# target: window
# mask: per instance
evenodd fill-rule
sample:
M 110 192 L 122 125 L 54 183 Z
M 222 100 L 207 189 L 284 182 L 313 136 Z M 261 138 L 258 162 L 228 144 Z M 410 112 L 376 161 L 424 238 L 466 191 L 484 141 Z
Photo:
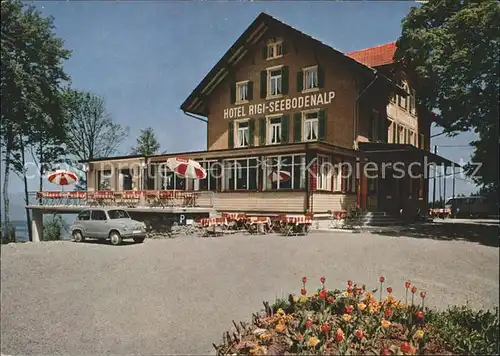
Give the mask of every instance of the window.
M 374 141 L 375 143 L 378 139 L 379 121 L 379 116 L 378 111 L 374 110 L 373 109 L 371 116 L 371 125 L 370 129 L 369 136 L 370 141 Z
M 93 210 L 91 213 L 91 219 L 93 220 L 97 220 L 101 221 L 103 220 L 107 220 L 107 218 L 106 213 L 102 210 Z
M 341 183 L 342 187 L 341 187 L 343 192 L 356 192 L 357 185 L 355 168 L 355 164 L 348 162 L 344 162 L 340 164 L 342 169 Z
M 99 171 L 98 172 L 98 180 L 97 189 L 100 190 L 111 190 L 111 181 L 112 171 L 110 170 L 101 170 Z
M 160 176 L 159 183 L 159 190 L 186 190 L 186 178 L 182 177 L 178 175 L 174 172 L 169 169 L 165 164 L 160 164 L 158 171 Z
M 389 124 L 388 125 L 388 143 L 394 143 L 394 135 L 393 137 L 394 127 L 395 125 L 393 121 L 389 120 L 388 119 Z
M 415 134 L 412 130 L 410 133 L 410 143 L 411 145 L 415 145 L 416 147 L 415 140 Z
M 318 111 L 314 111 L 316 112 L 312 112 L 304 113 L 303 134 L 304 140 L 307 141 L 314 141 L 318 140 Z
M 404 127 L 398 126 L 398 132 L 397 143 L 404 143 L 404 130 L 406 129 L 402 128 Z
M 118 210 L 109 210 L 108 213 L 110 219 L 120 219 L 125 218 L 129 219 L 130 217 L 128 213 L 124 210 L 120 210 L 116 209 Z
M 367 178 L 367 191 L 371 193 L 375 193 L 376 191 L 376 187 L 377 179 L 375 178 Z
M 282 94 L 282 72 L 281 68 L 277 69 L 268 70 L 268 79 L 269 77 L 268 84 L 268 92 L 267 90 L 269 97 L 271 97 L 278 96 Z
M 281 141 L 281 117 L 277 117 L 273 118 L 270 118 L 268 122 L 269 129 L 268 144 L 279 144 Z
M 406 110 L 408 109 L 408 97 L 403 95 L 398 95 L 398 105 L 402 108 Z M 409 90 L 408 83 L 404 81 L 403 81 L 401 85 L 406 93 L 409 95 Z
M 416 93 L 414 89 L 412 89 L 410 90 L 410 94 L 409 109 L 411 114 L 414 115 L 416 114 Z
M 84 211 L 79 214 L 78 213 L 77 220 L 81 221 L 85 221 L 90 220 L 90 211 Z
M 205 169 L 207 173 L 207 177 L 201 180 L 197 180 L 198 184 L 197 190 L 196 187 L 196 180 L 195 183 L 195 190 L 214 191 L 217 189 L 217 178 L 219 175 L 219 170 L 220 164 L 216 161 L 203 161 L 199 163 Z
M 396 103 L 396 97 L 397 97 L 395 92 L 391 92 L 390 97 L 390 102 L 395 103 Z
M 282 40 L 278 40 L 268 43 L 267 48 L 267 59 L 273 59 L 281 57 L 283 54 Z
M 247 121 L 241 121 L 237 123 L 236 148 L 237 147 L 248 147 L 250 138 L 249 135 L 250 135 L 249 128 L 249 122 Z
M 422 134 L 420 134 L 420 139 L 419 148 L 424 149 L 425 149 L 424 135 Z
M 317 179 L 316 190 L 331 190 L 331 186 L 332 180 L 331 178 L 333 173 L 333 168 L 330 162 L 330 158 L 328 156 L 318 155 L 317 160 Z
M 304 91 L 315 89 L 319 87 L 318 74 L 318 69 L 317 65 L 312 67 L 304 68 L 303 70 L 304 76 L 303 74 L 304 81 L 303 85 Z
M 305 189 L 305 155 L 291 155 L 289 156 L 285 156 L 265 157 L 263 158 L 261 168 L 262 168 L 263 186 L 266 190 L 293 189 Z
M 249 84 L 248 86 L 249 81 L 242 81 L 244 82 L 240 82 L 236 83 L 236 103 L 243 103 L 248 101 L 249 99 Z
M 224 161 L 224 189 L 228 191 L 235 190 L 257 190 L 258 172 L 258 161 L 255 157 L 246 159 L 228 160 Z
M 410 136 L 409 134 L 410 130 L 406 128 L 405 127 L 404 133 L 405 137 L 404 135 L 404 142 L 405 144 L 409 144 L 410 143 L 409 139 L 410 140 L 409 136 Z
M 392 143 L 399 143 L 398 134 L 399 130 L 399 126 L 395 123 L 393 122 L 392 140 Z

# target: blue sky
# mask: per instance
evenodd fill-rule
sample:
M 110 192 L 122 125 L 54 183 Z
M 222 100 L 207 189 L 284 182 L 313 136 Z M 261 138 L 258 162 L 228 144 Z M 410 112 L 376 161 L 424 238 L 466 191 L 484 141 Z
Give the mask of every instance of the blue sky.
M 281 1 L 265 2 L 217 2 L 139 1 L 123 2 L 109 1 L 34 1 L 45 16 L 54 16 L 57 35 L 64 39 L 66 47 L 74 52 L 65 66 L 75 88 L 94 92 L 105 97 L 108 110 L 115 121 L 130 128 L 130 139 L 123 145 L 121 154 L 127 154 L 141 128 L 154 127 L 163 150 L 178 152 L 206 149 L 206 124 L 185 116 L 178 107 L 212 67 L 259 13 L 264 11 L 345 53 L 396 40 L 400 33 L 401 20 L 415 3 L 399 1 L 383 2 L 318 2 L 314 1 L 290 2 Z M 457 162 L 470 159 L 470 147 L 441 147 L 438 153 Z M 467 145 L 475 136 L 471 133 L 466 133 L 452 139 L 442 136 L 430 141 L 434 145 Z M 457 179 L 457 193 L 469 193 L 477 190 L 473 185 Z M 12 193 L 22 191 L 21 180 L 13 177 L 11 183 Z M 30 189 L 36 190 L 37 182 L 30 183 Z M 446 190 L 451 193 L 451 179 Z M 57 189 L 47 183 L 46 189 Z

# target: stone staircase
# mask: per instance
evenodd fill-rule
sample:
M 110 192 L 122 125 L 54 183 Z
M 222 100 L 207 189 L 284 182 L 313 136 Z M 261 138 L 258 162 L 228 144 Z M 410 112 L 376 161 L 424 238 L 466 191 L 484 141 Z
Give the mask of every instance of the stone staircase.
M 395 229 L 402 228 L 406 225 L 405 224 L 402 219 L 398 217 L 385 212 L 363 212 L 359 222 L 358 221 L 356 230 L 362 229 L 363 230 L 383 230 L 397 228 Z M 328 229 L 332 229 L 331 222 L 328 218 L 324 217 L 324 218 L 315 219 L 313 226 L 317 229 L 325 230 Z

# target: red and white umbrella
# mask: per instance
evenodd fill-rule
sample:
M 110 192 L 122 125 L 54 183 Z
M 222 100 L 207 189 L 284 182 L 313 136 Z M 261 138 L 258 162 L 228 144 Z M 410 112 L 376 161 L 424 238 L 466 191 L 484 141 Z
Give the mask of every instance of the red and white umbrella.
M 168 158 L 166 163 L 169 169 L 170 169 L 179 175 L 187 178 L 198 179 L 202 179 L 206 178 L 207 174 L 206 170 L 197 162 L 193 160 L 187 158 L 179 157 Z
M 50 183 L 52 183 L 63 186 L 75 183 L 78 179 L 77 175 L 74 173 L 70 171 L 62 170 L 58 170 L 48 174 L 48 179 Z
M 279 173 L 276 171 L 271 172 L 268 176 L 268 180 L 275 181 L 288 181 L 286 180 L 290 179 L 290 173 L 287 171 L 281 171 L 280 169 Z

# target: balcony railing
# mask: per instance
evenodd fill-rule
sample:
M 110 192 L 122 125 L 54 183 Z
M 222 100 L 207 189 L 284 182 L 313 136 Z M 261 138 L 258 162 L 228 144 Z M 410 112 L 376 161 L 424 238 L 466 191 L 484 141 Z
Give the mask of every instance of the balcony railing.
M 93 207 L 112 207 L 139 208 L 143 207 L 160 208 L 187 207 L 196 207 L 213 208 L 213 192 L 207 191 L 154 190 L 134 190 L 132 191 L 73 191 L 69 192 L 59 191 L 51 191 L 33 192 L 29 194 L 36 199 L 35 205 L 48 206 L 70 206 Z

